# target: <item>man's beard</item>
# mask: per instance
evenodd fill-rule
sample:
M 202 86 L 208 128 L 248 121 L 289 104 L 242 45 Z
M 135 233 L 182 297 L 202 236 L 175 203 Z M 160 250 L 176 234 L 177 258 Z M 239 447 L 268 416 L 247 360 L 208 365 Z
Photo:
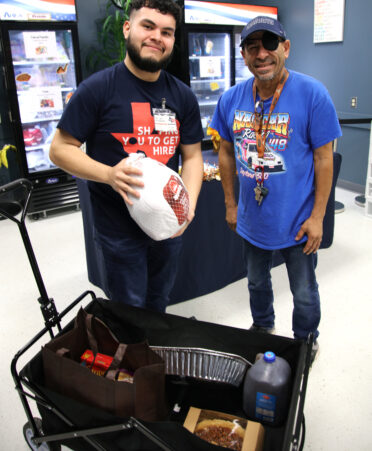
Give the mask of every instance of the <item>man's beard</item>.
M 275 71 L 272 71 L 267 73 L 261 74 L 263 73 L 257 73 L 255 69 L 257 68 L 253 67 L 252 67 L 251 71 L 255 76 L 258 80 L 263 81 L 270 81 L 274 79 L 275 77 Z
M 151 58 L 143 58 L 140 54 L 136 47 L 131 43 L 130 37 L 128 37 L 127 42 L 127 47 L 126 49 L 129 56 L 134 65 L 139 69 L 144 71 L 153 73 L 157 72 L 162 69 L 165 69 L 169 63 L 172 57 L 172 53 L 168 56 L 157 61 Z
M 269 75 L 257 75 L 256 78 L 257 78 L 261 81 L 270 81 L 274 79 L 275 78 L 275 74 L 273 73 Z

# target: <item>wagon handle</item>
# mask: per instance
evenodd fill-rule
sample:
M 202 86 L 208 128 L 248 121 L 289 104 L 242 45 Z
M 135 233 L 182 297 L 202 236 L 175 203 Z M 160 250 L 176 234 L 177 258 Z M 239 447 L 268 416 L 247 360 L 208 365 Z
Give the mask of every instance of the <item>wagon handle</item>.
M 49 329 L 51 337 L 55 336 L 51 328 L 56 325 L 61 332 L 61 327 L 58 320 L 58 314 L 53 299 L 49 298 L 38 266 L 25 223 L 25 219 L 33 189 L 33 184 L 25 178 L 21 178 L 4 185 L 0 186 L 0 214 L 11 220 L 17 224 L 19 229 L 33 273 L 40 295 L 39 301 L 41 310 L 44 318 L 45 324 Z
M 33 187 L 32 183 L 28 180 L 24 178 L 21 178 L 4 185 L 0 186 L 0 214 L 17 223 L 24 222 L 25 216 L 26 215 Z M 20 213 L 22 214 L 19 220 L 16 216 Z

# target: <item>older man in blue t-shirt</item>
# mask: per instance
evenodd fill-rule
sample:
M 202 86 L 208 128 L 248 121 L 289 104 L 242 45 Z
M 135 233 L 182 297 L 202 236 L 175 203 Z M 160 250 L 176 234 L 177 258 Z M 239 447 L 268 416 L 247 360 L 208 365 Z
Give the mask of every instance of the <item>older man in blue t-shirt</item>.
M 333 164 L 332 141 L 342 135 L 334 106 L 326 89 L 321 83 L 310 77 L 284 68 L 290 51 L 290 43 L 280 22 L 270 17 L 260 16 L 250 21 L 242 31 L 241 40 L 241 53 L 253 77 L 229 89 L 220 99 L 210 127 L 220 132 L 221 140 L 219 155 L 219 163 L 226 204 L 226 219 L 229 226 L 244 238 L 244 242 L 251 310 L 253 318 L 251 329 L 263 332 L 274 332 L 273 290 L 271 282 L 272 254 L 274 250 L 280 250 L 285 260 L 294 301 L 293 320 L 293 337 L 306 340 L 310 333 L 314 333 L 313 357 L 318 349 L 317 337 L 320 318 L 320 300 L 315 273 L 316 253 L 321 243 L 323 220 L 332 183 Z M 240 192 L 238 205 L 235 198 L 233 186 L 236 170 L 239 176 Z

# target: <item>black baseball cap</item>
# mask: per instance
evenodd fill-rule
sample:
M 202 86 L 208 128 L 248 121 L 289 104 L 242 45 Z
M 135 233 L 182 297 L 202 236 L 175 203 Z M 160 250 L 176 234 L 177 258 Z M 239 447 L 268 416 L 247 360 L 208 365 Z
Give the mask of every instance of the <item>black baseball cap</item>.
M 286 41 L 286 33 L 281 23 L 277 20 L 273 18 L 266 16 L 258 16 L 250 21 L 244 28 L 241 34 L 241 41 L 240 46 L 242 46 L 243 42 L 252 34 L 258 31 L 267 31 L 272 33 L 276 35 Z

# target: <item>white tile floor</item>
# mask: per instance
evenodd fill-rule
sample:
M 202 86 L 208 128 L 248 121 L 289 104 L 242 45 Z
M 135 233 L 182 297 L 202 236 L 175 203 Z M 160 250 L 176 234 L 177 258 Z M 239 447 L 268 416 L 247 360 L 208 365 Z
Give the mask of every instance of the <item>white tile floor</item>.
M 310 374 L 305 407 L 307 432 L 304 451 L 370 451 L 372 447 L 372 435 L 369 430 L 372 420 L 372 363 L 371 340 L 372 308 L 372 220 L 364 215 L 364 209 L 354 204 L 355 193 L 336 188 L 336 198 L 345 204 L 346 211 L 336 215 L 334 244 L 330 249 L 320 251 L 317 271 L 322 303 L 322 319 L 320 327 L 320 353 Z M 38 292 L 16 224 L 8 220 L 0 222 L 0 294 L 1 306 L 0 329 L 0 354 L 1 358 L 0 381 L 0 423 L 1 451 L 19 451 L 28 449 L 22 435 L 22 430 L 26 418 L 10 374 L 10 363 L 14 354 L 20 348 L 43 327 L 42 318 L 37 304 Z M 85 290 L 92 288 L 101 296 L 101 291 L 90 285 L 87 279 L 81 212 L 69 212 L 37 221 L 26 221 L 32 243 L 49 296 L 54 297 L 59 312 Z M 169 308 L 168 312 L 185 316 L 195 315 L 199 319 L 245 328 L 252 323 L 248 302 L 246 283 L 244 279 L 216 292 Z M 277 334 L 291 337 L 291 299 L 284 265 L 273 269 L 273 283 L 275 296 Z

